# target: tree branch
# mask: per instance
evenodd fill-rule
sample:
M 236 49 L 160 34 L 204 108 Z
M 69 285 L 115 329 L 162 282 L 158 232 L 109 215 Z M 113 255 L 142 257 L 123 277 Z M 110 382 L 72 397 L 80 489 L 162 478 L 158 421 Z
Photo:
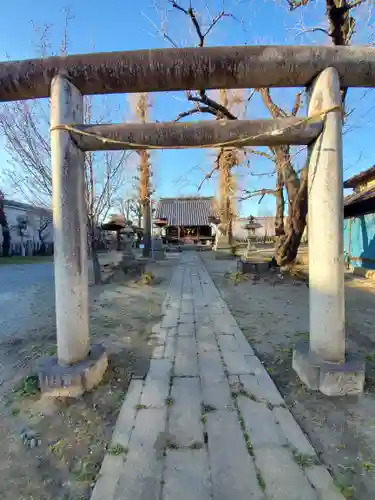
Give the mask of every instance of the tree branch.
M 275 161 L 275 156 L 273 155 L 271 155 L 263 151 L 254 149 L 252 148 L 245 148 L 246 153 L 254 154 L 254 155 L 263 157 L 271 161 Z
M 271 96 L 269 88 L 262 88 L 264 89 L 259 89 L 260 94 L 262 98 L 263 102 L 270 112 L 272 117 L 276 118 L 281 117 L 286 117 L 288 116 L 286 112 L 281 108 L 277 105 L 274 102 Z
M 208 97 L 205 90 L 199 91 L 199 96 L 188 95 L 188 100 L 192 102 L 202 103 L 211 108 L 211 114 L 215 115 L 219 118 L 226 118 L 232 120 L 238 119 L 224 106 L 220 104 L 214 100 Z
M 205 42 L 205 38 L 219 21 L 224 17 L 235 17 L 231 14 L 227 13 L 222 9 L 219 14 L 212 19 L 211 23 L 208 27 L 204 33 L 203 32 L 201 27 L 198 21 L 195 11 L 191 5 L 188 9 L 186 9 L 180 5 L 174 0 L 170 0 L 172 7 L 182 12 L 190 18 L 195 29 L 199 40 L 198 46 L 203 47 Z
M 355 19 L 349 14 L 350 10 L 357 7 L 366 2 L 366 0 L 354 0 L 351 4 L 345 0 L 338 2 L 335 0 L 326 0 L 326 12 L 331 30 L 328 31 L 322 28 L 313 28 L 308 31 L 321 31 L 330 36 L 334 45 L 348 45 L 355 31 Z M 291 11 L 304 6 L 310 3 L 310 0 L 287 0 Z
M 182 119 L 188 116 L 190 116 L 197 113 L 208 113 L 217 116 L 216 112 L 215 112 L 209 107 L 202 106 L 198 106 L 198 107 L 179 113 L 174 121 L 177 122 Z
M 309 0 L 287 0 L 288 3 L 291 11 L 292 11 L 302 6 L 304 6 L 308 4 L 309 2 Z
M 163 26 L 161 30 L 158 26 L 157 26 L 155 22 L 150 19 L 146 14 L 142 13 L 143 17 L 145 17 L 152 25 L 157 32 L 166 40 L 170 43 L 173 47 L 178 48 L 178 45 L 165 30 Z
M 347 10 L 349 10 L 353 8 L 357 7 L 364 3 L 365 3 L 366 0 L 357 0 L 352 3 L 353 4 L 348 4 L 347 6 Z
M 292 110 L 291 114 L 292 116 L 296 116 L 300 109 L 302 104 L 302 100 L 301 97 L 303 92 L 299 92 L 298 94 L 297 92 L 295 103 Z
M 199 39 L 198 47 L 203 47 L 205 42 L 205 38 L 211 31 L 218 21 L 224 17 L 234 17 L 233 15 L 225 12 L 223 7 L 218 15 L 214 17 L 204 33 L 200 25 L 195 11 L 191 5 L 187 10 L 179 4 L 176 0 L 169 0 L 172 7 L 182 12 L 190 18 Z M 194 95 L 190 92 L 187 92 L 187 98 L 189 101 L 203 104 L 212 109 L 209 111 L 207 110 L 203 111 L 214 115 L 219 118 L 225 118 L 233 120 L 237 118 L 229 111 L 228 108 L 220 104 L 216 101 L 208 97 L 205 90 L 203 89 L 199 91 L 199 95 Z M 176 120 L 181 119 L 180 114 Z M 189 113 L 189 115 L 183 115 L 188 116 L 194 113 Z
M 258 200 L 258 205 L 263 200 L 264 196 L 269 195 L 271 195 L 276 196 L 279 190 L 279 189 L 262 189 L 258 190 L 252 191 L 247 190 L 243 190 L 243 191 L 246 195 L 240 197 L 240 201 L 244 201 L 253 197 L 259 196 L 261 197 L 259 201 Z
M 261 172 L 263 173 L 250 172 L 249 175 L 253 177 L 271 177 L 275 175 L 276 173 L 275 169 L 274 171 L 270 172 Z
M 318 32 L 322 32 L 328 36 L 331 37 L 331 33 L 326 30 L 326 29 L 318 27 L 313 27 L 315 28 L 302 28 L 300 33 L 296 34 L 299 35 L 301 35 L 307 33 Z
M 221 18 L 226 17 L 235 17 L 231 14 L 228 14 L 223 11 L 221 11 L 213 20 L 211 24 L 206 31 L 203 36 L 206 37 L 217 23 Z
M 200 183 L 198 187 L 198 191 L 200 191 L 205 181 L 206 181 L 212 178 L 213 174 L 220 169 L 220 164 L 221 158 L 224 152 L 224 150 L 222 149 L 220 149 L 219 153 L 216 159 L 215 160 L 215 164 L 214 166 L 209 173 L 207 173 Z

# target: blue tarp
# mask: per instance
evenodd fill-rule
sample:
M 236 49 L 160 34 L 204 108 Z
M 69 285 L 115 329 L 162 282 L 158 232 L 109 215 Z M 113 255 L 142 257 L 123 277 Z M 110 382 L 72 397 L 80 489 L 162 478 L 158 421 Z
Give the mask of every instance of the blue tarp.
M 375 269 L 375 213 L 345 219 L 344 224 L 344 247 L 345 251 L 351 258 L 351 264 L 355 267 L 365 267 L 371 269 Z

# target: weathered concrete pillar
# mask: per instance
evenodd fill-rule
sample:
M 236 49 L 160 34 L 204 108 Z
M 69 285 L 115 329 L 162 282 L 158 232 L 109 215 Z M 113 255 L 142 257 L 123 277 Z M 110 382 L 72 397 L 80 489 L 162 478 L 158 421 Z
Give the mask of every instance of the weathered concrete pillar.
M 63 396 L 76 397 L 93 388 L 101 379 L 107 367 L 107 358 L 103 347 L 98 345 L 90 348 L 89 339 L 88 300 L 88 268 L 86 194 L 84 163 L 84 153 L 73 143 L 69 132 L 58 128 L 59 125 L 83 123 L 83 96 L 68 80 L 61 76 L 53 78 L 51 86 L 51 149 L 54 237 L 54 256 L 57 341 L 57 357 L 47 359 L 42 366 L 39 375 L 41 390 L 52 396 Z
M 323 132 L 311 147 L 309 162 L 308 203 L 309 276 L 310 306 L 310 350 L 324 360 L 339 363 L 345 360 L 345 318 L 344 285 L 343 208 L 343 164 L 342 141 L 342 119 L 340 85 L 338 74 L 334 68 L 327 68 L 316 80 L 312 89 L 308 113 L 310 117 L 318 112 L 335 107 L 340 107 L 326 115 Z
M 143 225 L 144 233 L 143 237 L 144 243 L 143 253 L 143 257 L 150 257 L 151 253 L 151 225 L 152 227 L 151 201 L 149 197 L 145 201 L 143 205 Z
M 338 395 L 362 392 L 364 381 L 363 363 L 357 358 L 346 354 L 345 343 L 344 259 L 343 238 L 343 164 L 342 141 L 342 119 L 340 85 L 338 73 L 334 68 L 327 68 L 316 79 L 311 89 L 308 115 L 312 116 L 319 112 L 327 110 L 323 131 L 309 149 L 308 208 L 309 278 L 310 301 L 309 305 L 310 331 L 310 344 L 298 344 L 294 354 L 293 365 L 302 380 L 312 389 L 319 389 L 327 395 Z
M 70 82 L 59 75 L 51 83 L 51 138 L 54 232 L 54 252 L 57 342 L 59 364 L 72 364 L 85 358 L 89 350 L 88 301 L 88 264 L 87 241 L 87 220 L 85 195 L 84 154 L 71 140 L 69 132 L 62 130 L 53 130 L 54 126 L 64 124 L 83 123 L 83 96 Z

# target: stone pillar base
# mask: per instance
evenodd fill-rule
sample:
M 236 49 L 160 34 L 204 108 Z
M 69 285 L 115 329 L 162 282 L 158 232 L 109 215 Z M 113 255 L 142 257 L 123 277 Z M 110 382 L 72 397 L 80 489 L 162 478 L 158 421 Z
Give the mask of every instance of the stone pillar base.
M 242 254 L 241 259 L 242 260 L 247 261 L 254 260 L 258 260 L 262 257 L 259 256 L 260 253 L 259 250 L 254 250 L 250 251 L 247 250 Z
M 232 246 L 228 244 L 224 244 L 222 243 L 218 245 L 217 245 L 214 247 L 213 248 L 214 251 L 225 251 L 230 252 L 232 248 Z
M 182 249 L 180 245 L 178 244 L 170 244 L 166 247 L 165 252 L 182 252 Z
M 135 260 L 135 255 L 133 251 L 133 249 L 131 245 L 127 243 L 125 246 L 125 247 L 122 252 L 122 260 Z
M 140 259 L 136 259 L 133 252 L 124 252 L 120 263 L 120 267 L 125 275 L 141 275 L 145 270 L 146 263 L 147 259 L 142 257 Z
M 228 239 L 226 235 L 219 235 L 217 238 L 213 247 L 213 251 L 215 252 L 215 259 L 225 259 L 232 258 L 233 256 L 232 246 L 229 243 Z
M 164 260 L 165 258 L 165 248 L 161 239 L 157 238 L 153 238 L 153 251 L 151 248 L 151 257 L 153 257 L 153 260 L 156 261 Z
M 153 253 L 154 254 L 153 257 L 155 261 L 165 260 L 165 252 L 164 248 L 162 249 L 155 249 Z
M 358 395 L 363 393 L 365 380 L 365 361 L 357 355 L 353 353 L 347 353 L 345 362 L 341 363 L 331 363 L 320 360 L 310 352 L 309 341 L 303 341 L 296 344 L 293 354 L 293 359 L 292 366 L 303 383 L 311 390 L 318 390 L 326 396 L 335 396 Z
M 83 395 L 83 393 L 91 390 L 100 383 L 107 368 L 108 364 L 107 353 L 102 345 L 97 344 L 93 346 L 85 359 L 72 365 L 59 365 L 57 357 L 46 358 L 42 363 L 39 370 L 39 381 L 41 392 L 50 397 L 77 398 Z
M 213 250 L 217 250 L 231 248 L 231 245 L 230 245 L 228 236 L 224 234 L 217 234 L 215 238 L 215 241 L 213 246 Z
M 220 248 L 218 248 L 214 249 L 214 257 L 219 260 L 222 259 L 232 259 L 234 258 L 231 247 L 226 247 L 228 248 L 222 247 Z
M 269 263 L 267 262 L 247 260 L 239 259 L 237 262 L 237 268 L 238 272 L 245 274 L 248 273 L 260 273 L 267 272 L 269 269 Z

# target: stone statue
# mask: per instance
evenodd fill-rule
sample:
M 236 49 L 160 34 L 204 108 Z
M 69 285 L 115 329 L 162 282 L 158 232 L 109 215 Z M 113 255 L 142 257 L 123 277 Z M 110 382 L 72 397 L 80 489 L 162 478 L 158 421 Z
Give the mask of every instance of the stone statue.
M 144 271 L 145 267 L 145 263 L 137 260 L 133 252 L 134 229 L 131 225 L 127 225 L 122 231 L 123 237 L 123 247 L 121 264 L 120 265 L 122 270 L 125 274 L 134 275 L 141 275 Z

